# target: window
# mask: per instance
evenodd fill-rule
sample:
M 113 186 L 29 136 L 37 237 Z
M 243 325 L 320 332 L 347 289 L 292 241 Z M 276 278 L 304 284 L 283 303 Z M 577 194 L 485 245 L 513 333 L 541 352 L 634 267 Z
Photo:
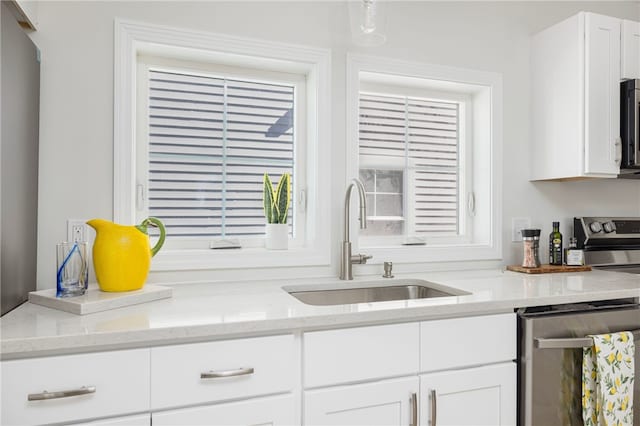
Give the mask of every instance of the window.
M 417 262 L 501 259 L 500 221 L 501 131 L 501 76 L 494 73 L 349 54 L 347 69 L 347 179 L 358 175 L 364 184 L 367 197 L 367 229 L 360 230 L 352 223 L 359 251 L 375 256 L 373 263 L 391 259 L 395 262 Z
M 403 235 L 407 238 L 432 234 L 456 236 L 460 234 L 462 221 L 460 207 L 458 177 L 464 178 L 464 171 L 460 167 L 459 157 L 461 140 L 458 128 L 462 102 L 403 96 L 381 95 L 361 91 L 359 98 L 359 146 L 360 178 L 363 182 L 368 196 L 368 227 L 360 236 L 383 235 Z
M 207 245 L 215 239 L 238 238 L 243 246 L 259 246 L 263 244 L 264 227 L 263 200 L 263 178 L 265 171 L 275 183 L 286 173 L 291 174 L 294 199 L 288 217 L 292 245 L 304 240 L 304 216 L 302 209 L 295 208 L 295 197 L 305 185 L 304 136 L 296 130 L 304 125 L 298 117 L 305 117 L 304 99 L 305 83 L 304 76 L 228 68 L 218 71 L 216 66 L 200 64 L 197 71 L 193 70 L 194 65 L 165 59 L 141 57 L 139 61 L 139 112 L 137 152 L 137 183 L 142 194 L 137 204 L 137 222 L 151 215 L 162 220 L 167 228 L 168 243 L 178 247 Z
M 132 224 L 149 215 L 159 216 L 167 225 L 168 236 L 164 247 L 154 258 L 152 270 L 165 272 L 189 270 L 267 268 L 287 266 L 325 266 L 330 264 L 330 206 L 330 187 L 323 184 L 321 165 L 330 163 L 329 140 L 331 135 L 329 92 L 330 52 L 325 49 L 297 46 L 127 21 L 117 19 L 115 29 L 114 118 L 114 222 Z M 266 171 L 275 182 L 286 172 L 292 175 L 292 201 L 289 215 L 290 241 L 288 255 L 264 249 L 264 217 L 262 207 L 262 179 Z M 242 246 L 241 250 L 210 250 L 210 243 L 216 239 L 238 238 Z

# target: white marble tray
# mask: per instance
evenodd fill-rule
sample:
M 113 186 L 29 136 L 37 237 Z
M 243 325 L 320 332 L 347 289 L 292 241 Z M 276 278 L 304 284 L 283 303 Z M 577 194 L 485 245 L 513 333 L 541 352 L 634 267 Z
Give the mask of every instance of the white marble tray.
M 142 289 L 128 292 L 103 292 L 95 285 L 90 287 L 84 295 L 75 297 L 61 298 L 56 298 L 56 289 L 51 289 L 29 292 L 29 302 L 47 307 L 64 311 L 79 315 L 94 313 L 171 297 L 173 288 L 154 285 L 145 285 Z

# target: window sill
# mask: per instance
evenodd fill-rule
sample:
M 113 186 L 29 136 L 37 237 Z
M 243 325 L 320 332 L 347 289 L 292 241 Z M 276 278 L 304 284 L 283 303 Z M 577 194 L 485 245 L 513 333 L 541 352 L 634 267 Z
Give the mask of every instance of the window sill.
M 466 243 L 464 244 L 443 244 L 439 245 L 426 243 L 428 245 L 410 246 L 366 247 L 360 247 L 359 253 L 374 256 L 368 263 L 373 264 L 381 264 L 385 261 L 392 261 L 397 264 L 408 263 L 422 263 L 441 262 L 464 261 L 500 260 L 502 256 L 501 249 L 495 245 Z
M 219 269 L 238 269 L 276 267 L 324 266 L 330 265 L 330 257 L 326 250 L 321 250 L 317 248 L 291 248 L 287 250 L 268 250 L 264 248 L 243 248 L 239 249 L 185 249 L 163 250 L 153 257 L 151 271 L 155 272 L 164 271 L 204 270 Z

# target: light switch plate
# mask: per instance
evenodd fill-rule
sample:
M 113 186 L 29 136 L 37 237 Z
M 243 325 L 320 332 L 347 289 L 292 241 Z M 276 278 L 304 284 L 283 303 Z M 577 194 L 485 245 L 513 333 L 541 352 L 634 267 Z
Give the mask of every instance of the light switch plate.
M 526 229 L 531 227 L 531 218 L 527 217 L 513 217 L 512 220 L 512 242 L 522 242 L 522 235 L 521 230 Z

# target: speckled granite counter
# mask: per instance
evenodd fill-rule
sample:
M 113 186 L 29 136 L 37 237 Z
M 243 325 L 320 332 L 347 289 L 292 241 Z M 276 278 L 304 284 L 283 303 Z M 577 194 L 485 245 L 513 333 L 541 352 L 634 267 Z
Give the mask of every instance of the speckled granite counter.
M 290 332 L 294 331 L 420 320 L 508 312 L 520 307 L 633 297 L 640 298 L 640 275 L 600 271 L 536 275 L 521 274 L 496 270 L 481 270 L 400 275 L 386 282 L 407 278 L 420 278 L 472 293 L 464 296 L 332 306 L 312 306 L 304 304 L 282 290 L 282 286 L 333 283 L 336 279 L 306 279 L 205 284 L 175 284 L 173 298 L 88 315 L 80 316 L 26 303 L 0 319 L 0 354 L 3 359 L 10 359 L 101 350 L 118 349 Z M 359 277 L 355 282 L 376 279 L 380 277 Z

